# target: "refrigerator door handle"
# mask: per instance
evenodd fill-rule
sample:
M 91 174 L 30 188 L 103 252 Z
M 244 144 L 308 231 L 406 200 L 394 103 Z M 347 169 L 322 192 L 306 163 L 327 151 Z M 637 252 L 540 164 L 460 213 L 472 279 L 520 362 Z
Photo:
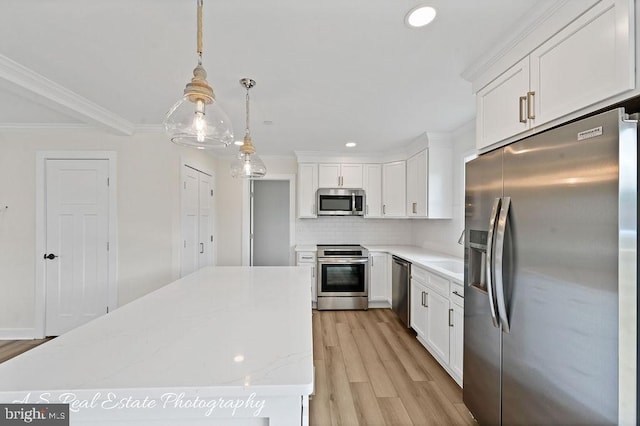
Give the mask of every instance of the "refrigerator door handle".
M 494 232 L 497 222 L 497 218 L 501 205 L 501 198 L 495 198 L 489 224 L 489 228 L 487 236 L 487 253 L 486 260 L 487 282 L 487 290 L 490 308 L 490 312 L 493 324 L 496 328 L 499 327 L 498 319 L 496 311 L 496 302 L 493 275 L 494 277 L 494 257 L 493 253 L 494 249 Z
M 497 304 L 500 321 L 502 325 L 502 330 L 508 334 L 510 330 L 509 321 L 506 308 L 503 271 L 503 265 L 504 243 L 507 223 L 510 205 L 510 197 L 504 197 L 502 203 L 500 214 L 497 223 L 494 265 L 495 269 L 494 276 Z

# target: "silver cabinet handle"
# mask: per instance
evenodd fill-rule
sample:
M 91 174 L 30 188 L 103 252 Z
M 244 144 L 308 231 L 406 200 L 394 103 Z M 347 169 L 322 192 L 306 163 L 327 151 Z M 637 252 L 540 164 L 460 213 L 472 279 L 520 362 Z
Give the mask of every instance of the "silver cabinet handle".
M 383 204 L 382 208 L 383 212 L 383 215 L 386 214 L 386 205 Z
M 200 243 L 201 248 L 200 253 L 201 254 L 205 253 L 204 252 L 204 243 Z
M 423 290 L 421 293 L 421 304 L 424 308 L 425 304 L 425 293 Z
M 424 292 L 423 290 L 422 295 L 422 306 L 427 307 L 428 307 L 428 292 Z
M 463 299 L 464 299 L 464 296 L 460 294 L 456 291 L 453 291 L 453 294 Z
M 451 327 L 455 326 L 453 324 L 452 317 L 453 309 L 449 309 L 449 326 Z
M 311 256 L 301 256 L 301 259 L 304 260 L 313 260 L 313 257 Z
M 535 115 L 535 91 L 531 91 L 527 93 L 527 118 L 532 120 L 536 118 Z
M 495 274 L 494 278 L 496 291 L 496 297 L 499 316 L 503 331 L 509 333 L 510 329 L 509 324 L 509 319 L 507 314 L 505 296 L 503 273 L 503 263 L 504 243 L 510 203 L 510 197 L 504 197 L 502 203 L 497 225 L 494 259 Z
M 527 123 L 527 117 L 526 117 L 524 112 L 525 108 L 525 105 L 527 101 L 527 97 L 525 96 L 521 96 L 518 101 L 519 103 L 519 122 L 522 123 Z
M 365 205 L 365 214 L 368 215 L 369 213 L 369 209 L 368 205 L 369 204 Z
M 412 204 L 412 213 L 416 214 L 417 212 L 417 204 L 418 203 L 414 202 Z
M 489 299 L 490 312 L 493 324 L 497 329 L 498 325 L 498 320 L 496 310 L 496 303 L 493 286 L 494 285 L 493 280 L 494 269 L 493 258 L 493 238 L 498 214 L 501 204 L 501 198 L 495 198 L 490 218 L 487 242 L 486 270 L 487 274 L 487 291 Z

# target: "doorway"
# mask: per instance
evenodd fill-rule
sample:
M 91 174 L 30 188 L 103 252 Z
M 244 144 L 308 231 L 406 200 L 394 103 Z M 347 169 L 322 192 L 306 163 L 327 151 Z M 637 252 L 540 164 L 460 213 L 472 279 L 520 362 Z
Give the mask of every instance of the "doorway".
M 37 334 L 41 336 L 58 336 L 91 320 L 106 314 L 115 307 L 117 295 L 115 285 L 117 247 L 115 227 L 116 223 L 115 194 L 115 152 L 65 152 L 61 153 L 38 153 L 37 169 L 36 286 L 36 318 Z
M 243 264 L 254 266 L 289 266 L 294 264 L 293 250 L 295 243 L 295 175 L 281 175 L 271 174 L 266 178 L 250 181 L 245 188 L 248 189 L 247 200 L 243 224 L 245 238 L 243 238 Z

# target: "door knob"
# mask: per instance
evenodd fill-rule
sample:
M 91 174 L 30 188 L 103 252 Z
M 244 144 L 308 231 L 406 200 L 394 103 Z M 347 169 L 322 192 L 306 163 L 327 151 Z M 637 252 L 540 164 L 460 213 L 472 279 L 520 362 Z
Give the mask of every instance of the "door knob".
M 51 253 L 47 255 L 47 254 L 44 255 L 44 259 L 48 259 L 51 260 L 60 256 L 55 255 Z

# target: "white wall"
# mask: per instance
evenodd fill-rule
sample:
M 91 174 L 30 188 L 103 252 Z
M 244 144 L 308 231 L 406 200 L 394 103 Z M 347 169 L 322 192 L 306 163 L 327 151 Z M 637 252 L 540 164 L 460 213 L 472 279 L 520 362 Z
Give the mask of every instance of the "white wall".
M 34 328 L 34 305 L 35 263 L 42 260 L 35 251 L 35 191 L 36 151 L 81 150 L 117 151 L 118 252 L 118 302 L 122 305 L 174 280 L 179 277 L 180 208 L 179 197 L 181 160 L 197 167 L 215 171 L 215 162 L 212 157 L 203 152 L 174 145 L 160 132 L 137 134 L 133 136 L 118 136 L 90 129 L 0 131 L 0 204 L 9 208 L 0 214 L 0 339 L 4 336 L 30 338 L 29 332 Z
M 216 178 L 216 208 L 217 212 L 216 225 L 218 238 L 217 251 L 218 266 L 238 266 L 242 264 L 243 205 L 249 201 L 244 199 L 246 180 L 230 177 L 230 165 L 233 158 L 225 156 L 219 158 L 216 162 L 217 171 Z M 295 175 L 297 171 L 297 164 L 294 157 L 264 156 L 262 158 L 267 168 L 267 174 L 282 174 Z M 237 147 L 230 147 L 226 150 L 237 150 Z
M 464 157 L 475 151 L 475 131 L 474 122 L 470 122 L 458 129 L 452 134 L 453 150 L 453 218 L 445 220 L 412 220 L 412 235 L 411 244 L 461 257 L 464 255 L 464 247 L 456 243 L 464 227 Z

